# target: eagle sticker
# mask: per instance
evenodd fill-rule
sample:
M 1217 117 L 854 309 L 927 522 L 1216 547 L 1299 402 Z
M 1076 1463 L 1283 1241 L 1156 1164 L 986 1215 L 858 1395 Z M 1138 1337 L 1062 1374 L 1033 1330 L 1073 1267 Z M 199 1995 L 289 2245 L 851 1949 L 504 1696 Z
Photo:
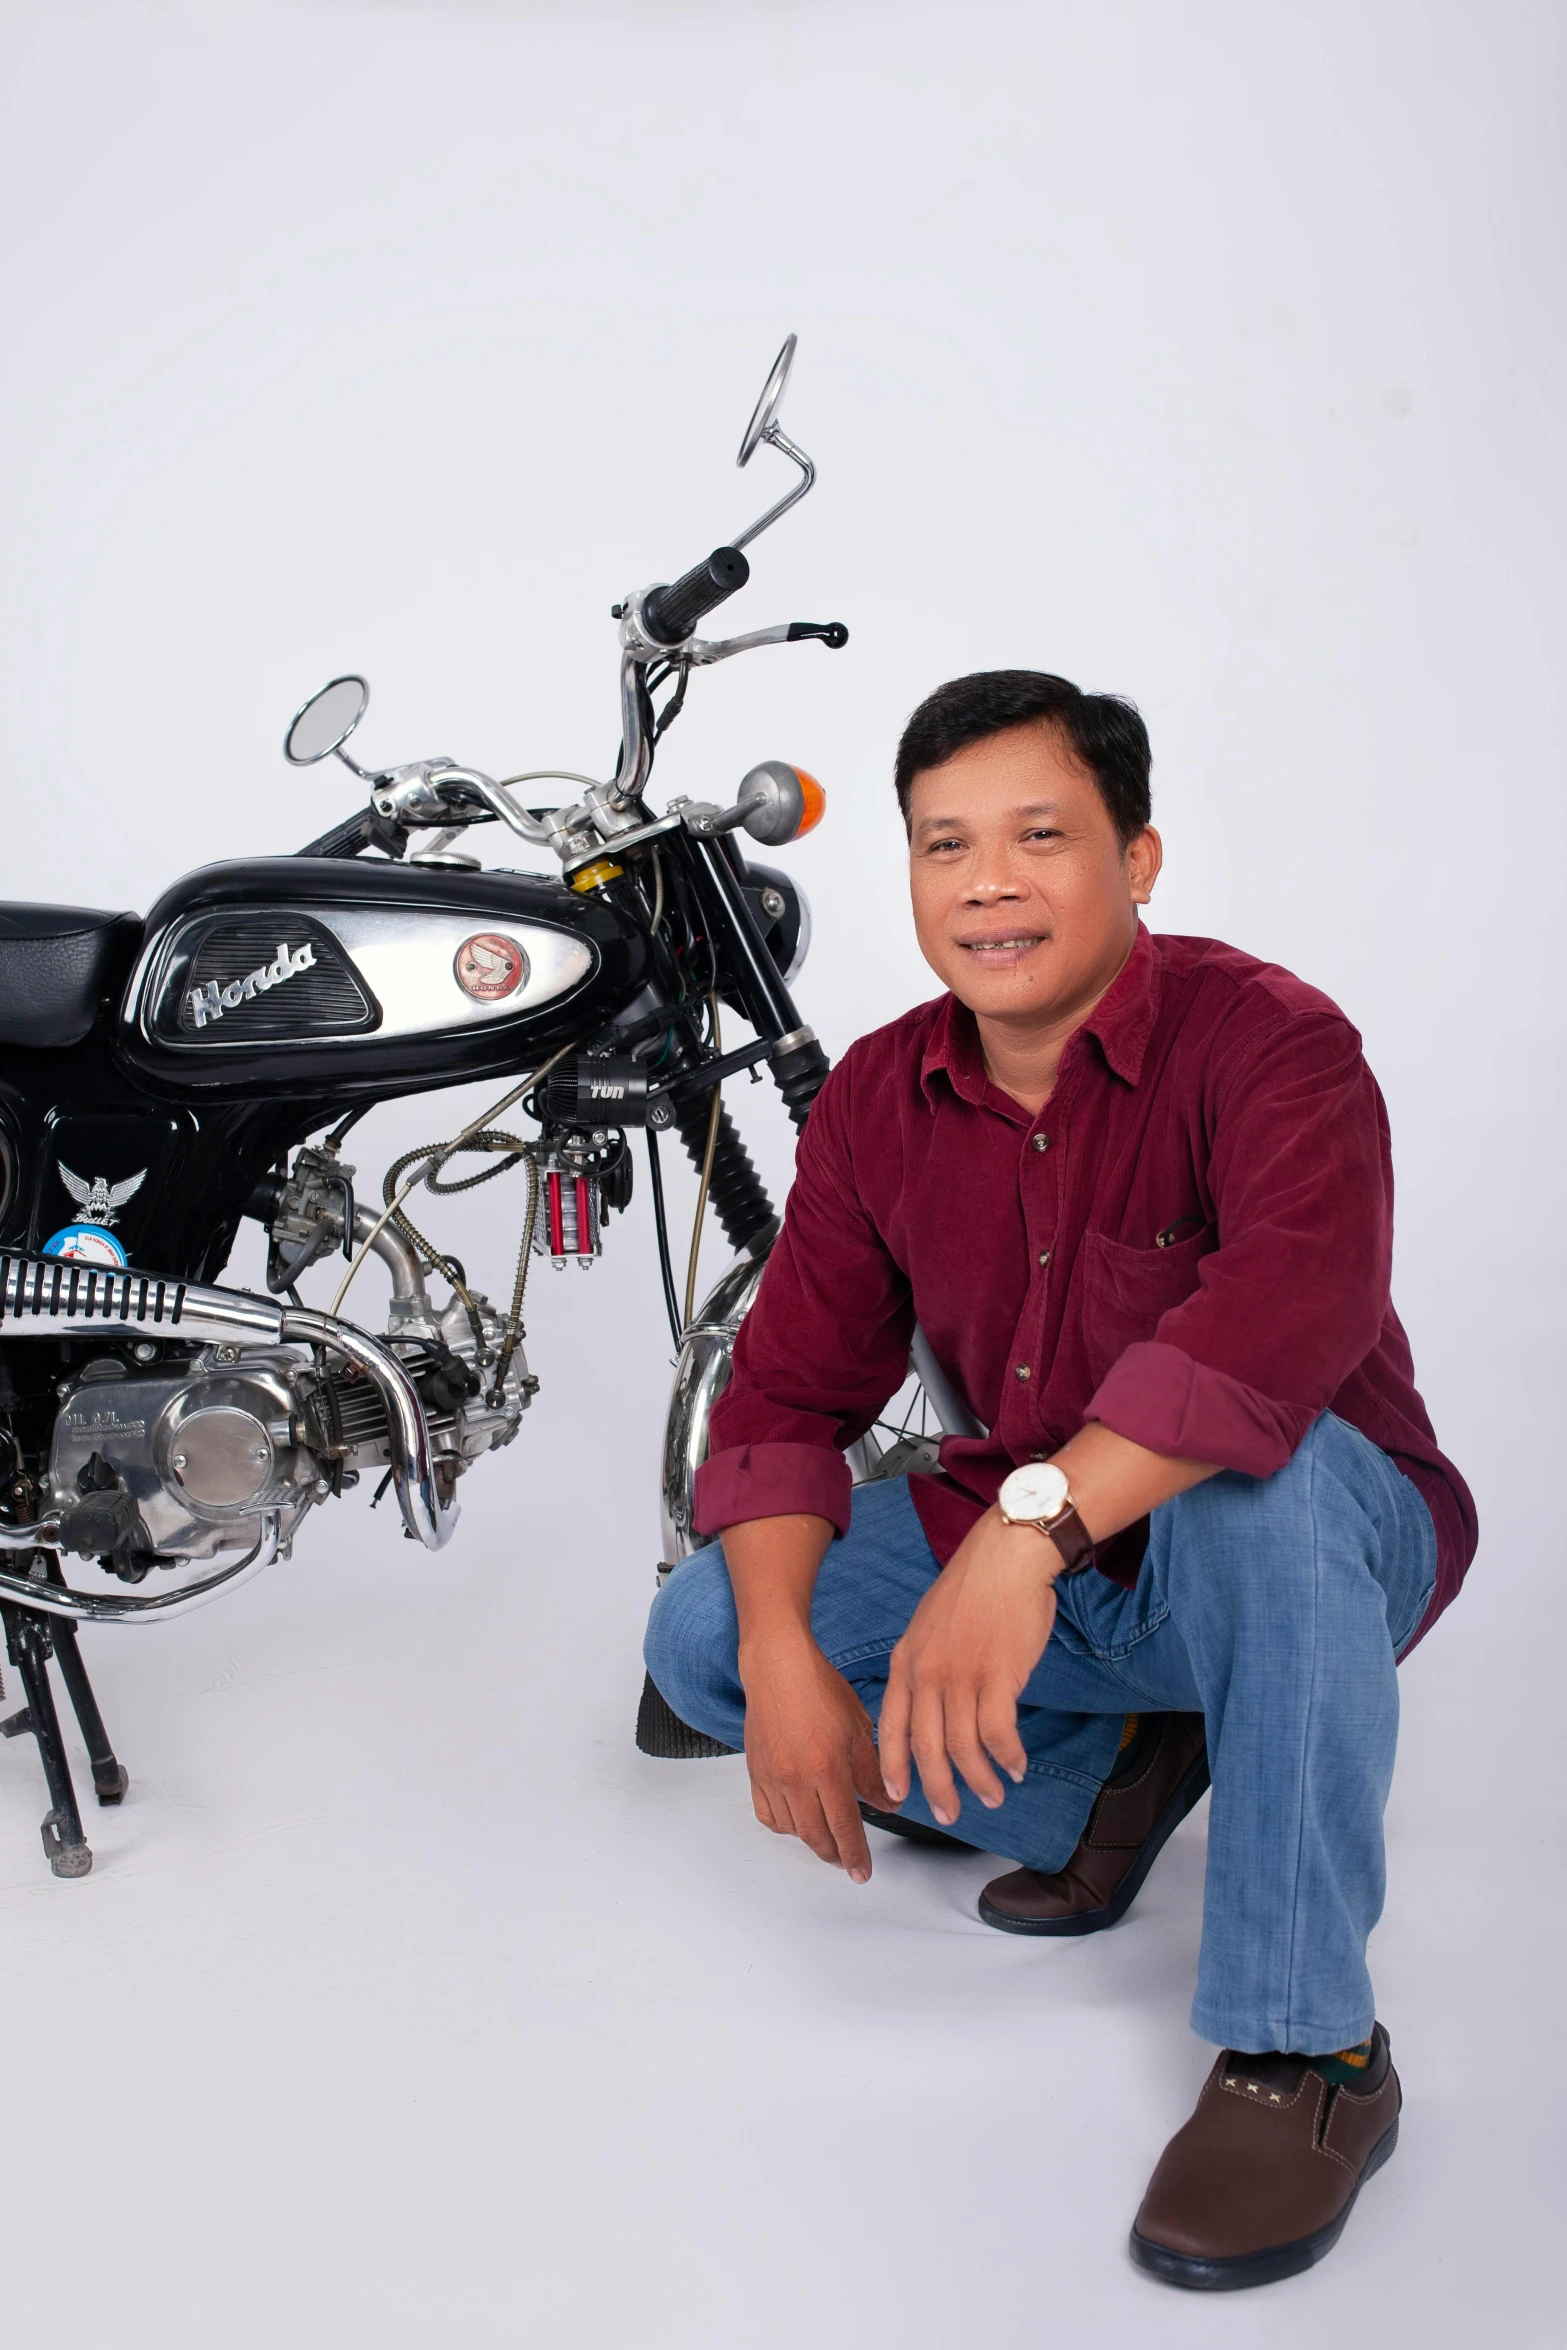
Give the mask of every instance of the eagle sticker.
M 111 1229 L 123 1207 L 134 1197 L 146 1179 L 146 1168 L 113 1184 L 101 1175 L 88 1182 L 57 1160 L 58 1173 L 65 1190 L 82 1212 L 82 1221 L 65 1226 L 43 1243 L 42 1254 L 114 1269 L 124 1269 L 128 1261 L 124 1248 Z
M 65 1166 L 63 1162 L 57 1162 L 58 1173 L 65 1190 L 81 1209 L 86 1223 L 106 1230 L 112 1228 L 120 1211 L 140 1189 L 146 1177 L 146 1168 L 114 1185 L 99 1175 L 89 1183 Z

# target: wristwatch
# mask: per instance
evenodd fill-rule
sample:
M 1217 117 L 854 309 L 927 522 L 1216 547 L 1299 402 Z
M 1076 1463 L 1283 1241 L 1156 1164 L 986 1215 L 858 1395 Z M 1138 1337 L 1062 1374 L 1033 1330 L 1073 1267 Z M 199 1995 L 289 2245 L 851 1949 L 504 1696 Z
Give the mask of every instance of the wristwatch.
M 1093 1540 L 1077 1513 L 1065 1472 L 1054 1463 L 1031 1463 L 1013 1470 L 1002 1483 L 996 1500 L 1004 1523 L 1032 1525 L 1055 1545 L 1063 1561 L 1062 1575 L 1074 1575 L 1092 1564 Z

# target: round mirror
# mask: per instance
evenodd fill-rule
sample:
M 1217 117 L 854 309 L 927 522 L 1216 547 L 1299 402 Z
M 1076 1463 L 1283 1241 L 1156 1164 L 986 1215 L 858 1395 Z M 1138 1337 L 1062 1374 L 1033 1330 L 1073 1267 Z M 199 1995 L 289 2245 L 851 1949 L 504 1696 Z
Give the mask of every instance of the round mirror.
M 774 363 L 742 440 L 736 465 L 745 467 L 772 423 L 787 383 L 797 343 L 797 335 L 791 332 L 787 337 Z
M 369 688 L 365 680 L 355 674 L 334 679 L 309 699 L 292 720 L 284 740 L 284 756 L 292 763 L 302 765 L 315 763 L 335 751 L 355 729 L 369 701 Z

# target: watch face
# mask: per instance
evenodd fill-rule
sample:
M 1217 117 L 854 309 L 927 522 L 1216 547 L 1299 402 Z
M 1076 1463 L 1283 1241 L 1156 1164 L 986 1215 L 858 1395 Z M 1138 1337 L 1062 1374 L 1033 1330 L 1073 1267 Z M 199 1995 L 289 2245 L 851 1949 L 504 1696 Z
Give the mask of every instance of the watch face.
M 998 1497 L 1001 1507 L 1008 1517 L 1016 1519 L 1046 1519 L 1058 1515 L 1069 1499 L 1069 1485 L 1065 1473 L 1053 1464 L 1027 1464 L 1011 1472 L 1001 1486 Z

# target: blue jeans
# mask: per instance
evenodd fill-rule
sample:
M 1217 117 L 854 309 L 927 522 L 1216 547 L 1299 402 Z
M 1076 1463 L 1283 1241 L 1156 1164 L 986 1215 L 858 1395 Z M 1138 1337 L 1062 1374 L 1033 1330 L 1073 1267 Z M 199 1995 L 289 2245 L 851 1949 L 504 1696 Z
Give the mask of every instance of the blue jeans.
M 1399 1705 L 1394 1664 L 1417 1630 L 1435 1584 L 1435 1533 L 1424 1500 L 1381 1451 L 1341 1420 L 1325 1414 L 1284 1469 L 1264 1481 L 1226 1471 L 1155 1511 L 1140 1579 L 1130 1592 L 1090 1570 L 1059 1585 L 1057 1625 L 1019 1703 L 1027 1776 L 990 1812 L 965 1790 L 954 1834 L 1048 1874 L 1063 1867 L 1078 1841 L 1131 1711 L 1190 1711 L 1204 1714 L 1213 1784 L 1201 1954 L 1192 2025 L 1203 2038 L 1242 2050 L 1323 2053 L 1363 2040 L 1375 2021 L 1365 1948 L 1386 1890 L 1382 1819 L 1394 1762 Z M 878 1717 L 892 1650 L 939 1570 L 902 1479 L 857 1488 L 850 1533 L 830 1545 L 813 1595 L 813 1632 L 824 1653 Z M 655 1600 L 644 1651 L 653 1681 L 682 1720 L 737 1748 L 745 1732 L 736 1611 L 721 1546 L 715 1542 L 684 1561 Z M 917 1785 L 902 1808 L 905 1816 L 932 1822 Z

